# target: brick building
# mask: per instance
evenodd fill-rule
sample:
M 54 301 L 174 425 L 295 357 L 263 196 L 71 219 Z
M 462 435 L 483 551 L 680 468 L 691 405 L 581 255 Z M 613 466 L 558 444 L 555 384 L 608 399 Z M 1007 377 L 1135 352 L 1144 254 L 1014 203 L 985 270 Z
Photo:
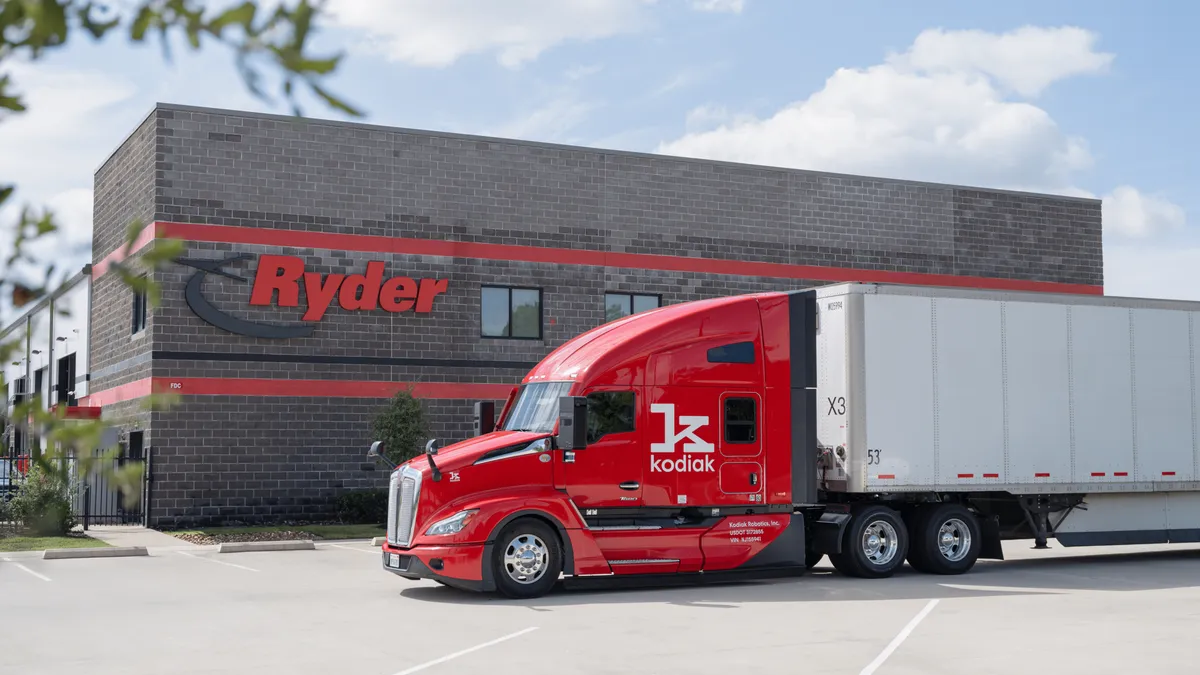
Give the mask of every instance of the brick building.
M 570 337 L 629 311 L 706 297 L 852 280 L 1085 293 L 1103 292 L 1100 201 L 831 174 L 169 105 L 158 105 L 95 174 L 93 263 L 77 281 L 91 297 L 76 390 L 79 400 L 155 451 L 150 522 L 157 525 L 288 517 L 321 517 L 339 491 L 380 484 L 384 474 L 363 470 L 371 418 L 398 387 L 412 382 L 428 405 L 436 436 L 446 444 L 469 434 L 473 401 L 500 398 L 544 355 Z M 135 219 L 154 223 L 134 245 L 135 255 L 159 236 L 184 240 L 186 256 L 161 275 L 163 303 L 152 311 L 111 273 L 128 223 Z M 153 389 L 181 394 L 181 404 L 168 412 L 144 412 L 139 404 Z M 35 364 L 7 365 L 13 387 Z

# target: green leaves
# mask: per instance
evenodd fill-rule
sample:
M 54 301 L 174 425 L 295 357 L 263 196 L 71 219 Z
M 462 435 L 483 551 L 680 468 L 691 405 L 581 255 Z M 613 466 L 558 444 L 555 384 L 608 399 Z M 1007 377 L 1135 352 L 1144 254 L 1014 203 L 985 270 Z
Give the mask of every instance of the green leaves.
M 314 56 L 307 50 L 321 11 L 308 0 L 298 0 L 291 5 L 281 4 L 265 16 L 256 1 L 248 0 L 219 12 L 211 12 L 201 0 L 139 0 L 114 8 L 110 5 L 78 0 L 6 0 L 0 4 L 0 60 L 23 53 L 37 60 L 46 50 L 66 46 L 73 28 L 82 30 L 94 40 L 102 40 L 123 26 L 131 43 L 142 43 L 155 34 L 160 40 L 164 59 L 171 61 L 171 39 L 182 38 L 192 51 L 201 50 L 207 37 L 234 50 L 238 70 L 246 86 L 258 99 L 271 100 L 261 88 L 262 74 L 252 65 L 254 58 L 266 59 L 281 73 L 281 92 L 297 116 L 301 115 L 295 84 L 305 84 L 325 105 L 353 117 L 362 117 L 361 112 L 329 91 L 319 80 L 334 73 L 343 56 Z M 21 98 L 11 93 L 8 76 L 0 77 L 0 108 L 20 112 L 25 110 Z
M 99 42 L 116 34 L 137 45 L 157 36 L 168 61 L 173 40 L 179 40 L 195 51 L 214 41 L 234 51 L 236 67 L 246 87 L 257 97 L 270 101 L 264 89 L 263 63 L 275 74 L 282 95 L 297 116 L 303 116 L 297 100 L 305 86 L 322 104 L 355 118 L 363 114 L 331 92 L 323 81 L 337 70 L 343 56 L 310 54 L 310 42 L 321 12 L 310 0 L 285 0 L 266 13 L 255 0 L 247 0 L 218 12 L 199 0 L 129 0 L 120 4 L 96 0 L 0 0 L 0 71 L 8 58 L 38 59 L 48 51 L 66 46 L 74 32 Z M 62 410 L 47 410 L 36 399 L 15 407 L 9 421 L 27 435 L 45 438 L 48 451 L 34 460 L 48 476 L 65 470 L 67 463 L 51 459 L 71 454 L 79 458 L 78 472 L 99 471 L 134 501 L 140 496 L 140 464 L 117 469 L 111 460 L 95 456 L 105 427 L 122 425 L 120 420 L 69 420 Z M 54 264 L 40 262 L 29 254 L 29 244 L 55 236 L 59 228 L 52 211 L 24 206 L 15 223 L 0 223 L 0 231 L 11 234 L 14 242 L 0 273 L 0 292 L 11 293 L 11 305 L 20 308 L 53 292 Z M 153 238 L 147 246 L 134 250 L 147 224 L 131 222 L 123 244 L 124 258 L 109 269 L 129 288 L 145 292 L 152 307 L 158 305 L 160 292 L 154 273 L 183 253 L 182 242 Z M 399 397 L 385 426 L 394 442 L 387 447 L 406 451 L 421 441 L 425 422 L 419 401 Z M 10 72 L 0 74 L 0 122 L 28 112 Z M 0 338 L 0 362 L 7 364 L 25 354 L 25 336 L 21 330 Z M 141 403 L 151 410 L 165 410 L 178 402 L 178 394 L 155 392 Z M 15 193 L 15 185 L 0 183 L 0 207 L 9 202 Z M 8 388 L 0 369 L 0 391 Z M 23 265 L 19 280 L 13 268 Z
M 420 454 L 424 443 L 427 439 L 428 424 L 421 401 L 414 397 L 411 386 L 395 395 L 388 406 L 377 415 L 372 424 L 373 440 L 383 440 L 384 453 L 393 463 L 400 463 Z
M 211 21 L 209 27 L 218 34 L 226 28 L 233 25 L 239 25 L 248 30 L 252 25 L 257 9 L 254 3 L 250 2 L 246 2 L 236 7 L 229 9 Z

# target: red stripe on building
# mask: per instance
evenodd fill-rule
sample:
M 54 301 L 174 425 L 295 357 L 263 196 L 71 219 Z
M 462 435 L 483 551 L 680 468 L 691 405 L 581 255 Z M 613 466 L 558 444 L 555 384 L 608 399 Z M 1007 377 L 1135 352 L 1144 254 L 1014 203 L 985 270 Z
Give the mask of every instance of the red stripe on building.
M 885 283 L 978 288 L 985 289 L 1103 295 L 1102 286 L 938 274 L 899 272 L 664 255 L 611 252 L 489 243 L 446 241 L 409 238 L 170 222 L 155 222 L 158 236 L 193 241 L 411 255 L 418 255 L 606 267 L 837 282 Z
M 387 381 L 307 380 L 285 379 L 213 378 L 175 378 L 155 377 L 154 388 L 156 392 L 190 395 L 202 395 L 364 398 L 387 398 L 412 385 L 414 396 L 420 398 L 439 399 L 506 399 L 513 385 L 502 384 L 426 382 L 413 384 Z
M 142 398 L 148 396 L 152 393 L 152 377 L 139 380 L 100 391 L 93 392 L 79 400 L 80 406 L 99 407 L 111 405 L 122 402 Z
M 373 381 L 215 378 L 183 378 L 153 377 L 93 393 L 81 400 L 81 405 L 104 406 L 145 397 L 153 393 L 163 393 L 198 396 L 315 397 L 356 398 L 388 398 L 411 385 L 401 382 Z M 414 395 L 419 398 L 440 399 L 502 400 L 507 398 L 513 385 L 503 384 L 425 382 L 412 385 Z
M 113 264 L 122 261 L 127 257 L 123 241 L 121 247 L 109 254 L 93 265 L 91 275 L 93 279 L 103 276 Z M 143 228 L 128 250 L 128 255 L 134 255 L 153 241 L 160 230 L 158 223 L 154 223 Z

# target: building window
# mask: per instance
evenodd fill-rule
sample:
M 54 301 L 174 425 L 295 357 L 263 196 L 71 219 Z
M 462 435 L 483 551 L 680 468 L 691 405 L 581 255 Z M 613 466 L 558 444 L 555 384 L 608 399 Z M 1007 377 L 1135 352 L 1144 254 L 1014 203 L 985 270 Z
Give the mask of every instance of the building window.
M 542 335 L 542 293 L 540 289 L 492 286 L 484 286 L 481 290 L 481 333 L 482 337 L 533 339 L 540 339 Z
M 134 289 L 133 294 L 132 321 L 132 334 L 136 334 L 145 329 L 147 321 L 147 297 L 144 288 L 142 290 Z M 147 277 L 144 276 L 139 279 L 144 282 Z
M 605 300 L 606 321 L 612 321 L 633 314 L 660 307 L 661 303 L 661 297 L 657 295 L 620 293 L 606 293 Z
M 635 430 L 635 394 L 631 391 L 621 391 L 619 392 L 598 392 L 587 395 L 588 415 L 587 443 L 593 444 L 606 435 L 630 432 Z
M 732 444 L 747 444 L 754 443 L 756 438 L 756 429 L 755 400 L 751 398 L 727 398 L 724 405 L 725 421 L 725 442 Z

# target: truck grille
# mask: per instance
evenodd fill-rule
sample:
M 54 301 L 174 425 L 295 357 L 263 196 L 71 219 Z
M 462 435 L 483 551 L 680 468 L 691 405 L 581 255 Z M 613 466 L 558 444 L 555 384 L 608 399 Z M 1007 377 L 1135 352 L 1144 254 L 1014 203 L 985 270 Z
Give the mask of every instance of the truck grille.
M 419 472 L 406 468 L 392 476 L 389 488 L 387 531 L 387 537 L 389 544 L 406 547 L 411 543 L 417 504 L 419 497 L 421 476 Z

